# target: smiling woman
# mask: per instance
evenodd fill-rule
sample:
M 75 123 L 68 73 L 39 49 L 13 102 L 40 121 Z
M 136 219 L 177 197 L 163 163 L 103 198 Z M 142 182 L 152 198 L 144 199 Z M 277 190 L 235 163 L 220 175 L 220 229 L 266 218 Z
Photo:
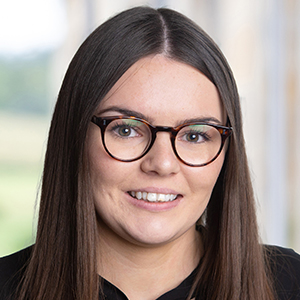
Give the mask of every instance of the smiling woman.
M 137 7 L 119 14 L 96 29 L 82 45 L 71 62 L 59 94 L 51 125 L 45 162 L 36 243 L 31 247 L 0 260 L 0 287 L 3 299 L 75 299 L 144 300 L 215 299 L 246 300 L 297 299 L 300 294 L 300 257 L 291 250 L 259 244 L 253 194 L 245 152 L 239 99 L 234 79 L 225 58 L 212 40 L 189 19 L 172 10 Z
M 142 149 L 145 155 L 130 163 L 123 163 L 108 156 L 103 146 L 98 126 L 90 126 L 88 131 L 87 148 L 89 159 L 93 193 L 97 212 L 101 219 L 107 221 L 99 223 L 125 239 L 138 244 L 169 245 L 172 241 L 174 245 L 186 245 L 185 254 L 188 249 L 194 251 L 190 246 L 198 234 L 195 230 L 194 225 L 202 214 L 206 207 L 224 161 L 224 150 L 214 162 L 205 167 L 192 167 L 180 162 L 173 150 L 168 132 L 159 132 L 154 143 L 147 153 Z M 161 54 L 152 56 L 141 59 L 128 69 L 112 88 L 110 93 L 104 98 L 96 109 L 96 113 L 102 117 L 113 116 L 122 116 L 121 111 L 128 110 L 135 114 L 134 110 L 156 125 L 174 126 L 194 120 L 198 117 L 201 121 L 214 118 L 218 124 L 224 124 L 226 120 L 216 87 L 203 75 L 192 67 L 173 60 Z M 112 143 L 117 143 L 119 148 L 127 147 L 121 152 L 136 152 L 140 145 L 140 140 L 146 136 L 141 130 L 136 130 L 135 136 L 125 140 L 114 134 Z M 205 142 L 191 143 L 184 142 L 184 149 L 188 153 L 186 157 L 204 155 L 214 141 L 210 140 Z M 159 194 L 162 200 L 169 194 L 177 197 L 172 201 L 150 201 L 156 199 Z M 106 235 L 100 234 L 100 239 L 109 240 L 111 235 L 108 231 Z M 192 268 L 185 271 L 191 273 L 198 263 L 198 259 Z M 215 156 L 221 146 L 221 139 L 217 139 L 218 146 Z M 178 137 L 176 144 L 179 149 L 180 141 L 184 138 Z M 198 154 L 193 152 L 195 147 L 200 148 Z M 197 257 L 192 251 L 188 257 Z M 175 271 L 182 274 L 183 279 L 187 274 Z M 110 253 L 107 248 L 104 253 Z M 121 247 L 122 251 L 127 247 Z M 176 256 L 180 255 L 176 250 Z M 149 141 L 144 144 L 149 145 Z

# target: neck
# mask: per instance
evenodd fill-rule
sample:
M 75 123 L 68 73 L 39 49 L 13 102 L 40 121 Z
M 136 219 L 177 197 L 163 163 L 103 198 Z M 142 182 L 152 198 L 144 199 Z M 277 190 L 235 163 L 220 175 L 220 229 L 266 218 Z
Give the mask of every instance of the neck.
M 104 278 L 116 286 L 127 295 L 129 300 L 142 299 L 148 300 L 158 298 L 159 296 L 176 287 L 193 271 L 198 264 L 202 253 L 201 241 L 199 233 L 195 230 L 191 229 L 175 240 L 166 244 L 160 245 L 137 245 L 120 238 L 116 239 L 106 238 L 105 229 L 101 228 L 101 235 L 99 235 L 99 256 L 98 273 Z

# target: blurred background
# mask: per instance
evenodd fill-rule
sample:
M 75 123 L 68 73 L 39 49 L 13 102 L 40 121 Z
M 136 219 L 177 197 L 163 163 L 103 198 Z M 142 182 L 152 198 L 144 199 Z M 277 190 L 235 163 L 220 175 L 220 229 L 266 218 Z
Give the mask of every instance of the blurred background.
M 127 0 L 9 0 L 0 0 L 0 256 L 14 252 L 34 242 L 34 237 L 40 181 L 47 136 L 51 116 L 62 79 L 70 61 L 79 46 L 92 30 L 111 16 L 127 8 L 138 5 L 163 6 L 175 9 L 190 17 L 212 36 L 224 53 L 232 68 L 238 84 L 242 104 L 246 142 L 257 203 L 258 218 L 263 242 L 291 247 L 300 252 L 300 136 L 298 132 L 300 128 L 300 0 L 151 0 L 147 1 Z

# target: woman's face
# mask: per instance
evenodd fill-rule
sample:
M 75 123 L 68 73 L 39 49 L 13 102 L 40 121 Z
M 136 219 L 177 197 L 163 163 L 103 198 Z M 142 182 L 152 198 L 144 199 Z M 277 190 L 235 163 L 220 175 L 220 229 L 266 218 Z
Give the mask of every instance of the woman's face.
M 88 153 L 90 164 L 92 190 L 101 233 L 112 239 L 121 239 L 134 244 L 151 246 L 165 244 L 184 237 L 195 230 L 195 224 L 206 208 L 213 188 L 220 172 L 224 159 L 224 150 L 215 161 L 205 167 L 192 167 L 184 164 L 178 160 L 173 151 L 170 139 L 170 132 L 159 132 L 152 148 L 145 156 L 135 162 L 123 162 L 115 160 L 106 153 L 101 140 L 100 129 L 91 122 L 88 134 Z M 216 88 L 202 73 L 190 66 L 167 58 L 163 54 L 144 58 L 135 63 L 119 80 L 113 87 L 97 108 L 96 116 L 121 116 L 125 110 L 130 111 L 130 115 L 142 117 L 153 125 L 168 126 L 174 127 L 193 119 L 213 119 L 212 123 L 225 125 L 224 112 Z M 177 196 L 176 200 L 165 202 L 152 202 L 131 196 L 132 192 L 151 193 L 150 197 L 157 194 L 169 194 Z

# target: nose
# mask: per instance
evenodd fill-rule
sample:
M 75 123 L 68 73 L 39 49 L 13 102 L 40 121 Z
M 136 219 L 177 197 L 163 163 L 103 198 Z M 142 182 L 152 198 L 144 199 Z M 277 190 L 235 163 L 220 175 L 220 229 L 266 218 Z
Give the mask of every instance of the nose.
M 142 171 L 148 174 L 156 174 L 162 176 L 166 176 L 178 173 L 180 169 L 180 162 L 176 156 L 173 150 L 170 138 L 170 134 L 167 132 L 159 132 L 153 145 L 149 152 L 143 157 L 141 163 L 141 167 Z

